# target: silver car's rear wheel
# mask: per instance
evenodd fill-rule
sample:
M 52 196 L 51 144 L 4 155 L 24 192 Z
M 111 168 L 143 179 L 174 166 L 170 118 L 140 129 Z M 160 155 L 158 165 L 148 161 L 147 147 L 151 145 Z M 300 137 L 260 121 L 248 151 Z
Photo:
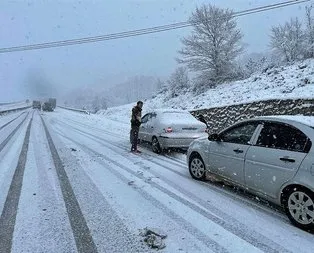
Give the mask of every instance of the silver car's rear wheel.
M 197 180 L 204 180 L 206 177 L 206 170 L 205 165 L 203 161 L 199 155 L 193 155 L 190 159 L 189 166 L 189 170 L 192 177 L 193 178 Z
M 290 191 L 287 197 L 286 207 L 286 211 L 289 218 L 295 225 L 301 228 L 306 230 L 310 230 L 314 229 L 314 202 L 313 193 L 307 190 L 301 189 L 293 189 L 293 191 Z

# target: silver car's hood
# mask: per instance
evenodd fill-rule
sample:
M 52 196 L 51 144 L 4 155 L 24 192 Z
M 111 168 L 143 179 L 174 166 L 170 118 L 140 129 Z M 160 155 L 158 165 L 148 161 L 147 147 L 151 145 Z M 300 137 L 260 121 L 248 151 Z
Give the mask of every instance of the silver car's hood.
M 198 138 L 198 140 L 203 140 L 201 141 L 205 140 L 208 140 L 208 136 L 206 136 Z
M 208 136 L 203 136 L 205 137 L 201 137 L 197 139 L 195 139 L 195 140 L 191 142 L 190 147 L 196 146 L 199 145 L 204 145 L 204 143 L 209 142 L 208 140 Z

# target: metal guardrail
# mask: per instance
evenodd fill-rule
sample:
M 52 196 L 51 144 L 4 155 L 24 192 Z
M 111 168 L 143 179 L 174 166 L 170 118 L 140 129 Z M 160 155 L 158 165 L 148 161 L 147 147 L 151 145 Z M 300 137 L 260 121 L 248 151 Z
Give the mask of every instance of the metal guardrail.
M 63 109 L 77 112 L 86 114 L 90 114 L 90 112 L 86 110 L 79 109 L 66 107 L 62 106 L 56 106 Z
M 25 107 L 16 108 L 8 109 L 0 111 L 0 115 L 6 114 L 8 113 L 15 112 L 28 109 L 32 107 L 33 106 L 23 106 Z
M 8 102 L 6 103 L 0 103 L 0 106 L 3 105 L 15 104 L 13 103 Z
M 17 102 L 0 102 L 0 105 L 5 105 L 18 104 L 25 103 L 25 101 L 19 101 Z

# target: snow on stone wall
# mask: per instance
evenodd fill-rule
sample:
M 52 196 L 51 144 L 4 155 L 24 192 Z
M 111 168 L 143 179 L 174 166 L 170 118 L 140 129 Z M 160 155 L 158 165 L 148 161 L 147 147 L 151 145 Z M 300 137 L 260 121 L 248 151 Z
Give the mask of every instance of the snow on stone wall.
M 208 109 L 195 110 L 190 112 L 196 117 L 202 114 L 209 125 L 210 132 L 215 132 L 220 131 L 225 128 L 237 122 L 245 119 L 252 118 L 258 116 L 281 115 L 304 115 L 308 116 L 313 115 L 314 117 L 314 99 L 288 99 L 282 100 L 271 100 L 261 101 L 250 103 L 233 105 L 229 106 L 212 108 Z

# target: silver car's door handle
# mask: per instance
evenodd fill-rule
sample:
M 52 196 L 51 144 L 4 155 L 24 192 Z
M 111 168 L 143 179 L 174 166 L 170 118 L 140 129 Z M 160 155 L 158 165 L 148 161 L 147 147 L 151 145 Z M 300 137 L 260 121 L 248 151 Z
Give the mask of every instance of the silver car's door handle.
M 244 151 L 238 148 L 233 150 L 235 153 L 243 153 Z
M 296 160 L 287 156 L 284 157 L 281 157 L 280 159 L 281 161 L 294 163 L 295 161 Z

